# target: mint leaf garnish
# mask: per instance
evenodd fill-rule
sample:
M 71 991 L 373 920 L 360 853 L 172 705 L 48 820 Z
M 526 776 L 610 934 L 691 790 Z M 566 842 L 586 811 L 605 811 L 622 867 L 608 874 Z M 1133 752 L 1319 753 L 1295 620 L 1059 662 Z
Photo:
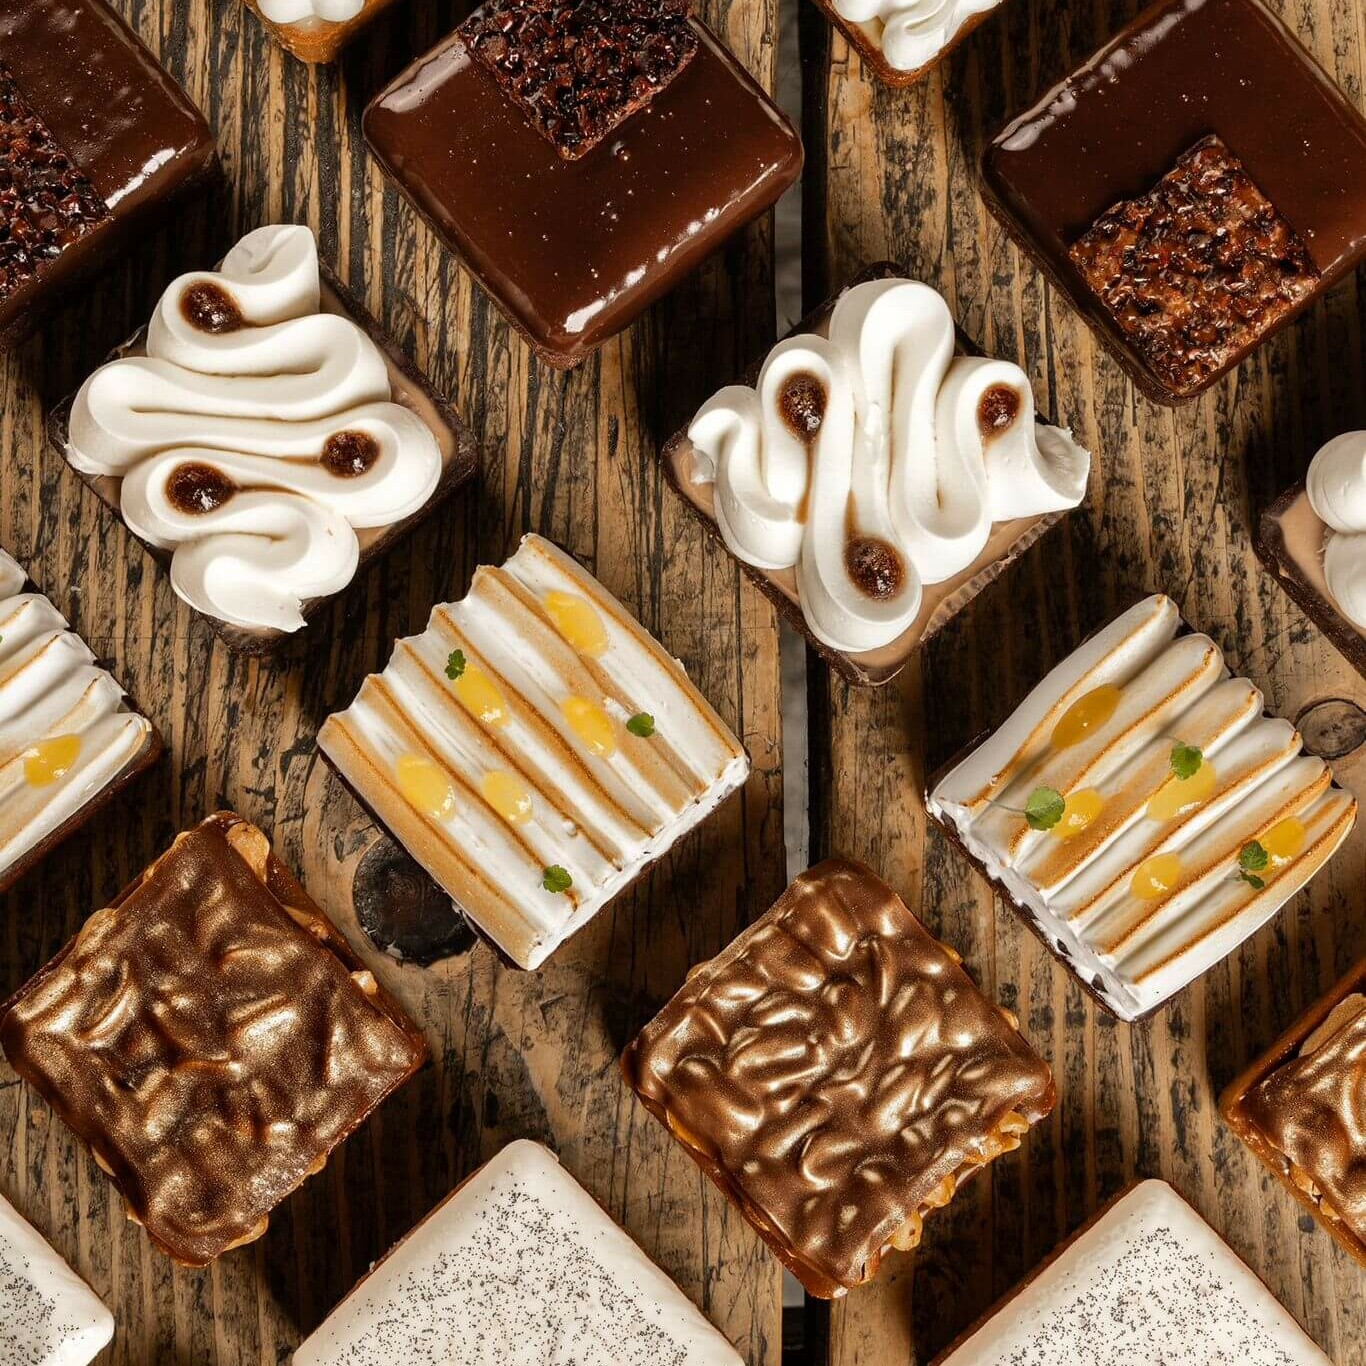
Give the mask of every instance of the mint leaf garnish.
M 1177 741 L 1171 751 L 1170 760 L 1171 770 L 1179 780 L 1185 781 L 1193 777 L 1200 769 L 1205 759 L 1200 748 Z
M 642 712 L 634 715 L 626 722 L 627 731 L 640 738 L 651 738 L 655 732 L 655 721 L 653 716 L 647 713 Z
M 544 869 L 542 884 L 547 891 L 557 894 L 567 892 L 572 886 L 572 878 L 566 869 L 558 865 L 553 865 Z
M 467 666 L 467 662 L 462 650 L 456 649 L 449 653 L 445 671 L 449 680 L 454 681 L 463 675 Z
M 1034 790 L 1028 798 L 1024 811 L 1025 818 L 1030 828 L 1039 831 L 1050 830 L 1061 821 L 1065 810 L 1065 800 L 1058 791 L 1050 787 L 1043 786 Z

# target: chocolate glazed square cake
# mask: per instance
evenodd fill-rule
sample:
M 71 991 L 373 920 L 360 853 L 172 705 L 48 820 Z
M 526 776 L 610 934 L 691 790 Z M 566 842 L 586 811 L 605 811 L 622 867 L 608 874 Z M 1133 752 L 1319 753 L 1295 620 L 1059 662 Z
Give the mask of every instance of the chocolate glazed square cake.
M 364 120 L 366 139 L 382 166 L 547 364 L 563 369 L 577 365 L 699 265 L 733 234 L 771 206 L 801 173 L 802 151 L 795 129 L 710 31 L 691 17 L 685 0 L 490 0 L 438 47 L 414 63 L 368 106 Z
M 183 193 L 215 173 L 217 149 L 204 118 L 118 15 L 101 0 L 67 0 L 59 6 L 42 0 L 0 0 L 0 348 L 21 342 L 71 288 L 109 260 Z

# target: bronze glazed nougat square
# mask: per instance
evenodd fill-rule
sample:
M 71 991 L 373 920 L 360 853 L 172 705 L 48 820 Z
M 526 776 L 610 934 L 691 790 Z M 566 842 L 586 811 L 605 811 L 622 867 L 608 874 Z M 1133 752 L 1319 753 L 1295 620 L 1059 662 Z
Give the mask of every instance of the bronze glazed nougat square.
M 1023 1133 L 1051 1110 L 1056 1098 L 1050 1070 L 1023 1039 L 1013 1016 L 989 1003 L 965 973 L 956 954 L 932 938 L 891 888 L 860 864 L 832 858 L 798 878 L 767 914 L 691 978 L 624 1054 L 622 1066 L 629 1083 L 808 1289 L 821 1298 L 837 1297 L 874 1276 L 887 1249 L 915 1247 L 925 1213 L 948 1204 L 962 1180 L 1020 1142 Z

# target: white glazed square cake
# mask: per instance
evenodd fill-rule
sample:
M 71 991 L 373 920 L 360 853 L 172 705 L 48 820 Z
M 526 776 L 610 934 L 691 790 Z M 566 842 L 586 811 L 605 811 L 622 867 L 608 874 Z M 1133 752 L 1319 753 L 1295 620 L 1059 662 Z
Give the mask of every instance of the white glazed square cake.
M 4 1198 L 0 1196 L 0 1366 L 86 1366 L 111 1340 L 115 1324 L 109 1311 L 45 1240 Z
M 1230 675 L 1218 646 L 1205 635 L 1185 631 L 1176 604 L 1159 594 L 1135 605 L 1056 667 L 1002 726 L 935 786 L 926 804 L 1055 952 L 1118 1018 L 1132 1022 L 1152 1012 L 1260 929 L 1324 864 L 1353 828 L 1357 805 L 1320 758 L 1307 753 L 1293 724 L 1267 715 L 1263 696 L 1250 681 Z
M 380 1262 L 296 1352 L 293 1366 L 393 1366 L 445 1362 L 468 1366 L 741 1366 L 741 1358 L 672 1282 L 540 1144 L 515 1141 L 459 1187 Z
M 457 904 L 470 921 L 520 967 L 535 968 L 745 781 L 750 762 L 737 739 L 671 657 L 602 585 L 549 541 L 529 534 L 502 568 L 480 567 L 464 600 L 435 607 L 425 633 L 399 641 L 385 671 L 366 680 L 351 707 L 326 719 L 319 736 L 320 748 L 354 792 Z
M 1148 1179 L 1123 1195 L 1005 1300 L 936 1366 L 1060 1366 L 1065 1362 L 1093 1366 L 1328 1366 L 1328 1360 L 1265 1286 L 1216 1233 L 1166 1182 Z

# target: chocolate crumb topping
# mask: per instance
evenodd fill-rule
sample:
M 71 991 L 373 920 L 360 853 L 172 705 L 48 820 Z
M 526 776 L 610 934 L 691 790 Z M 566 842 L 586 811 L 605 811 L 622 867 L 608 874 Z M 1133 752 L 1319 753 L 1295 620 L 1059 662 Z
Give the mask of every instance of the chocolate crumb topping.
M 623 121 L 646 106 L 680 72 L 698 50 L 698 38 L 689 20 L 690 0 L 490 0 L 467 19 L 460 31 L 473 55 L 490 70 L 505 92 L 523 108 L 533 126 L 569 161 L 583 156 Z
M 177 510 L 192 516 L 207 514 L 228 502 L 239 489 L 237 484 L 222 470 L 201 462 L 187 462 L 176 466 L 166 482 L 166 498 Z
M 81 170 L 74 164 L 27 101 L 7 67 L 0 63 L 0 299 L 7 298 L 38 272 L 44 262 L 55 258 L 109 215 L 110 210 Z
M 845 550 L 846 569 L 852 582 L 865 596 L 878 601 L 893 597 L 901 591 L 905 575 L 905 566 L 899 553 L 886 541 L 876 537 L 861 536 L 848 540 Z
M 230 333 L 241 329 L 245 324 L 239 305 L 229 292 L 213 282 L 205 280 L 189 286 L 181 297 L 181 312 L 188 322 L 198 330 L 214 335 Z
M 1070 250 L 1071 259 L 1161 380 L 1178 394 L 1192 391 L 1242 350 L 1267 333 L 1310 292 L 1319 276 L 1300 237 L 1252 181 L 1244 165 L 1217 136 L 1209 136 L 1192 147 L 1149 193 L 1111 207 Z
M 986 390 L 979 401 L 977 417 L 979 429 L 984 439 L 988 440 L 1008 429 L 1018 416 L 1022 407 L 1019 392 L 1009 385 L 994 385 Z
M 364 475 L 375 465 L 380 455 L 379 443 L 368 433 L 351 430 L 345 430 L 328 436 L 321 459 L 322 466 L 332 475 L 339 478 L 354 478 Z
M 800 439 L 807 440 L 815 436 L 822 426 L 827 408 L 828 396 L 822 383 L 814 374 L 798 373 L 788 379 L 779 393 L 779 407 L 784 422 Z

